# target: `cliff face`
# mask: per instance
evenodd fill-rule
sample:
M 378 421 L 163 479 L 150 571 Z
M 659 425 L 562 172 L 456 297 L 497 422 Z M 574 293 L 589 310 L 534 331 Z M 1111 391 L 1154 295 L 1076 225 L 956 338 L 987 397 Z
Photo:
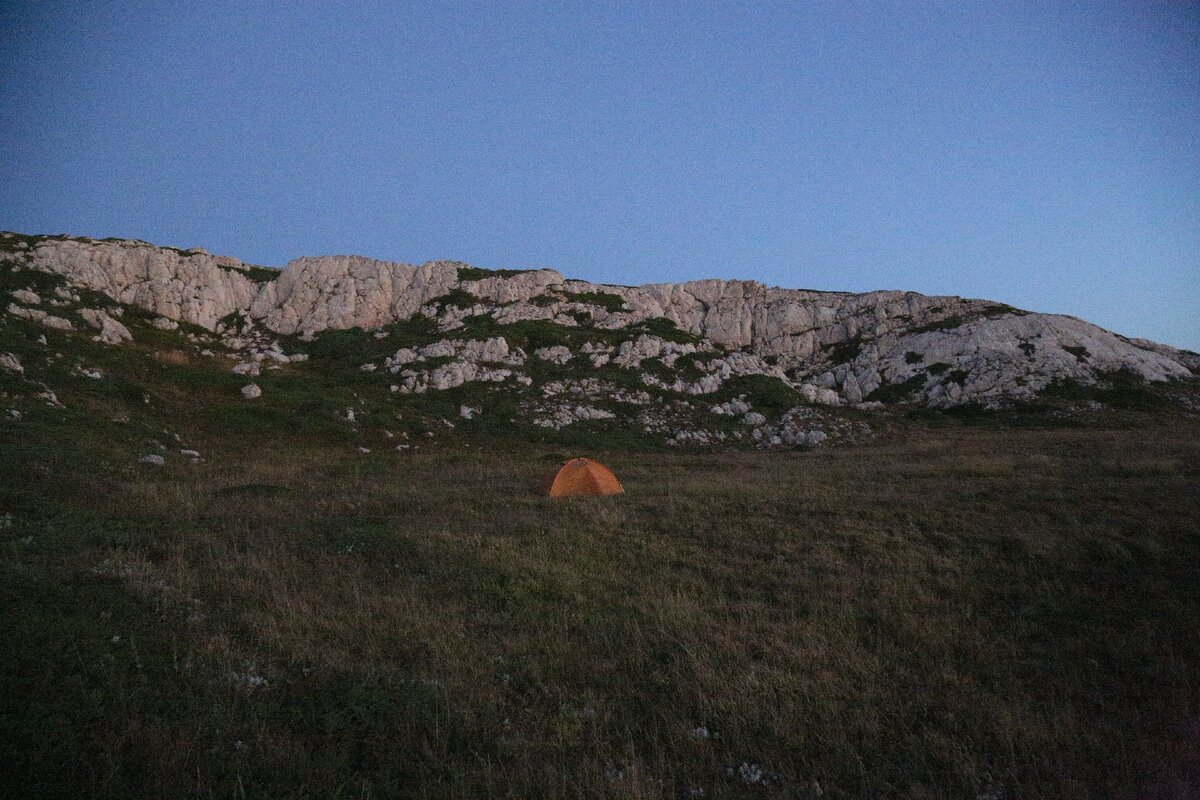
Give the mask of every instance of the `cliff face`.
M 357 256 L 332 256 L 328 257 L 295 259 L 277 278 L 262 285 L 248 309 L 251 315 L 272 330 L 282 333 L 306 332 L 313 333 L 327 329 L 372 328 L 398 320 L 410 318 L 429 300 L 447 293 L 457 285 L 457 267 L 453 264 L 435 262 L 419 266 L 372 260 Z
M 221 318 L 240 309 L 248 308 L 259 290 L 257 285 L 234 267 L 241 266 L 236 259 L 212 256 L 202 251 L 183 251 L 130 241 L 91 242 L 69 239 L 43 239 L 29 249 L 29 265 L 35 268 L 61 275 L 73 283 L 105 294 L 118 301 L 150 310 L 167 318 L 189 322 L 213 330 Z
M 502 324 L 538 319 L 573 328 L 583 319 L 600 329 L 617 330 L 660 318 L 725 350 L 740 350 L 751 359 L 742 370 L 781 377 L 806 394 L 828 403 L 910 400 L 937 407 L 973 402 L 992 404 L 1030 398 L 1054 380 L 1069 378 L 1088 382 L 1105 373 L 1124 369 L 1152 382 L 1188 377 L 1200 366 L 1198 356 L 1147 341 L 1127 339 L 1073 317 L 1026 312 L 986 301 L 887 290 L 862 294 L 816 292 L 767 287 L 755 282 L 712 280 L 622 288 L 566 279 L 554 270 L 490 273 L 453 262 L 432 262 L 418 266 L 345 255 L 296 259 L 281 271 L 248 266 L 237 259 L 128 241 L 6 236 L 10 247 L 34 268 L 64 276 L 72 283 L 166 317 L 216 331 L 230 315 L 244 313 L 271 332 L 311 336 L 327 329 L 374 328 L 421 314 L 434 318 L 443 332 L 455 331 L 468 317 L 487 316 Z

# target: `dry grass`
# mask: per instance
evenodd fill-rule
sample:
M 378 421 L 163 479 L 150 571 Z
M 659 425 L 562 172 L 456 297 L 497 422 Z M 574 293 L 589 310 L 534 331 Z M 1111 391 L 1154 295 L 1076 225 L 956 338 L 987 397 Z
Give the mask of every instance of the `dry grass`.
M 366 455 L 293 443 L 247 453 L 231 440 L 209 440 L 207 463 L 109 474 L 81 468 L 69 487 L 40 476 L 28 488 L 51 501 L 35 509 L 13 492 L 18 528 L 5 555 L 4 636 L 21 647 L 5 667 L 7 771 L 24 796 L 477 797 L 796 797 L 810 796 L 949 798 L 1002 789 L 1008 797 L 1185 797 L 1196 779 L 1200 518 L 1196 505 L 1200 436 L 1178 428 L 1146 431 L 929 430 L 907 441 L 799 454 L 602 454 L 630 491 L 619 499 L 553 501 L 531 493 L 555 459 L 541 450 L 450 449 Z

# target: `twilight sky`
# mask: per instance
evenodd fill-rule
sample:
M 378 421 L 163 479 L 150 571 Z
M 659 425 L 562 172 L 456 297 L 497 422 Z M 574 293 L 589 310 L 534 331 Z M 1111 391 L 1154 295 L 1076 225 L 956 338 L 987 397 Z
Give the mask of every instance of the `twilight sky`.
M 893 288 L 994 299 L 1030 309 L 1075 314 L 1118 332 L 1200 350 L 1200 3 L 735 3 L 588 3 L 22 2 L 0 2 L 0 227 L 24 232 L 122 236 L 234 255 L 274 266 L 300 255 L 352 253 L 410 262 L 449 257 L 492 268 L 554 267 L 573 277 L 624 284 L 736 276 L 789 287 L 860 291 Z

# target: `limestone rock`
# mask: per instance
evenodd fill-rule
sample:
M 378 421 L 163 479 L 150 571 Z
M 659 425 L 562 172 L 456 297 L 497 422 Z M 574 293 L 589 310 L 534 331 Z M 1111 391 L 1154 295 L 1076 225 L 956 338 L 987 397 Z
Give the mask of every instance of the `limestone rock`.
M 752 409 L 749 403 L 744 400 L 744 396 L 712 407 L 711 412 L 718 415 L 729 416 L 742 416 L 748 414 Z
M 516 303 L 522 301 L 527 301 L 562 287 L 564 279 L 561 273 L 550 269 L 541 269 L 522 272 L 507 277 L 491 276 L 475 281 L 463 282 L 462 287 L 473 295 L 491 300 L 496 304 Z
M 557 346 L 545 347 L 534 350 L 534 355 L 539 359 L 557 364 L 565 364 L 572 359 L 572 354 L 570 349 L 565 346 L 559 345 Z
M 459 357 L 466 361 L 477 362 L 503 363 L 517 365 L 524 363 L 525 355 L 520 349 L 511 351 L 507 342 L 503 337 L 492 337 L 484 341 L 477 340 L 468 342 L 463 345 L 459 353 Z
M 0 369 L 19 374 L 24 374 L 24 368 L 17 356 L 11 353 L 0 353 Z
M 992 405 L 1030 399 L 1056 379 L 1094 382 L 1108 372 L 1124 370 L 1150 381 L 1175 380 L 1200 372 L 1200 355 L 1117 335 L 1071 317 L 1024 312 L 986 301 L 885 290 L 860 294 L 781 289 L 750 281 L 718 280 L 626 287 L 567 280 L 553 269 L 477 277 L 456 262 L 430 262 L 419 266 L 352 256 L 299 258 L 270 280 L 252 280 L 238 259 L 133 242 L 46 238 L 21 256 L 29 267 L 61 275 L 70 282 L 161 315 L 163 328 L 183 320 L 215 331 L 223 319 L 235 318 L 272 334 L 297 334 L 307 342 L 322 330 L 357 327 L 387 335 L 382 326 L 422 314 L 433 317 L 440 330 L 461 329 L 469 315 L 486 315 L 499 325 L 533 319 L 576 328 L 582 320 L 603 330 L 637 330 L 616 348 L 602 343 L 583 347 L 580 363 L 640 370 L 643 360 L 657 359 L 677 376 L 664 378 L 647 369 L 644 383 L 689 395 L 711 394 L 732 377 L 765 374 L 795 387 L 809 403 L 870 409 L 883 398 L 941 407 L 970 402 Z M 475 342 L 446 340 L 440 350 L 400 349 L 384 365 L 395 374 L 408 369 L 400 390 L 417 391 L 473 380 L 531 380 L 523 373 L 479 365 L 521 366 L 526 356 L 499 337 Z M 16 290 L 7 312 L 68 331 L 69 321 L 30 307 L 41 303 L 35 292 Z M 652 321 L 658 334 L 671 324 L 700 340 L 681 342 L 645 331 Z M 256 362 L 290 363 L 281 350 L 260 348 L 250 355 Z M 417 370 L 420 361 L 448 357 L 455 361 L 430 370 Z
M 615 418 L 615 414 L 609 411 L 589 406 L 581 405 L 572 406 L 563 404 L 556 404 L 550 408 L 543 410 L 542 414 L 533 419 L 533 424 L 557 430 L 584 420 L 598 420 Z
M 100 331 L 96 340 L 108 345 L 116 345 L 133 340 L 132 335 L 126 326 L 113 318 L 103 310 L 91 309 L 81 309 L 79 313 L 86 323 Z
M 245 399 L 250 400 L 260 397 L 263 393 L 261 388 L 256 384 L 251 383 L 241 388 L 241 393 Z
M 42 325 L 48 328 L 65 332 L 74 330 L 74 325 L 70 320 L 52 315 L 46 315 L 40 319 Z
M 431 262 L 421 266 L 375 260 L 356 256 L 327 256 L 295 259 L 272 281 L 263 285 L 248 304 L 251 315 L 272 330 L 282 333 L 311 333 L 323 330 L 355 327 L 374 328 L 397 320 L 409 318 L 432 299 L 447 294 L 457 283 L 458 266 L 450 262 Z
M 520 348 L 510 349 L 507 341 L 502 337 L 492 337 L 486 340 L 473 340 L 464 342 L 456 339 L 442 340 L 417 349 L 403 348 L 385 360 L 385 366 L 394 374 L 399 373 L 403 367 L 431 359 L 451 357 L 469 363 L 487 362 L 518 366 L 525 363 L 526 355 Z
M 682 344 L 649 334 L 642 334 L 635 339 L 621 343 L 612 359 L 612 363 L 626 367 L 637 368 L 644 359 L 659 358 L 665 366 L 672 367 L 680 356 L 697 353 L 697 345 L 690 343 Z
M 396 390 L 400 393 L 423 393 L 430 390 L 441 391 L 459 386 L 469 382 L 502 382 L 513 376 L 512 369 L 487 367 L 475 361 L 456 360 L 427 371 L 405 370 L 399 373 L 401 378 Z
M 40 309 L 22 307 L 14 303 L 9 303 L 6 310 L 11 315 L 36 321 L 44 320 L 47 316 L 46 312 Z
M 829 406 L 837 406 L 841 405 L 841 398 L 835 390 L 810 383 L 804 383 L 797 386 L 798 390 L 807 402 Z
M 946 330 L 929 331 L 898 337 L 880 351 L 869 365 L 853 365 L 859 375 L 868 367 L 894 385 L 925 376 L 910 399 L 938 408 L 974 401 L 991 407 L 1005 401 L 1030 399 L 1056 379 L 1072 379 L 1092 384 L 1098 375 L 1123 369 L 1152 382 L 1190 377 L 1191 373 L 1181 360 L 1159 351 L 1139 347 L 1107 331 L 1073 317 L 1044 314 L 1016 314 L 995 318 L 975 320 Z M 908 353 L 918 353 L 922 360 L 910 363 Z
M 30 254 L 30 263 L 34 268 L 64 276 L 73 283 L 102 293 L 122 303 L 138 306 L 172 319 L 190 322 L 212 330 L 219 319 L 231 313 L 249 307 L 258 290 L 255 284 L 239 272 L 221 268 L 210 255 L 199 253 L 191 253 L 130 241 L 108 242 L 84 242 L 73 240 L 46 239 L 39 243 Z
M 64 404 L 60 401 L 52 390 L 47 388 L 35 395 L 39 398 L 43 400 L 49 405 L 56 408 L 65 408 Z

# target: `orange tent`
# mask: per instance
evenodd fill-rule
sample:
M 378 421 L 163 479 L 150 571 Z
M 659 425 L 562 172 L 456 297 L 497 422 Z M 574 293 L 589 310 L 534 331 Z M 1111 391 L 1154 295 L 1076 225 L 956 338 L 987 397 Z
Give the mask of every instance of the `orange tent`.
M 598 462 L 588 458 L 577 458 L 565 461 L 544 487 L 545 492 L 552 497 L 561 497 L 579 495 L 612 495 L 625 493 L 623 488 L 611 470 Z

